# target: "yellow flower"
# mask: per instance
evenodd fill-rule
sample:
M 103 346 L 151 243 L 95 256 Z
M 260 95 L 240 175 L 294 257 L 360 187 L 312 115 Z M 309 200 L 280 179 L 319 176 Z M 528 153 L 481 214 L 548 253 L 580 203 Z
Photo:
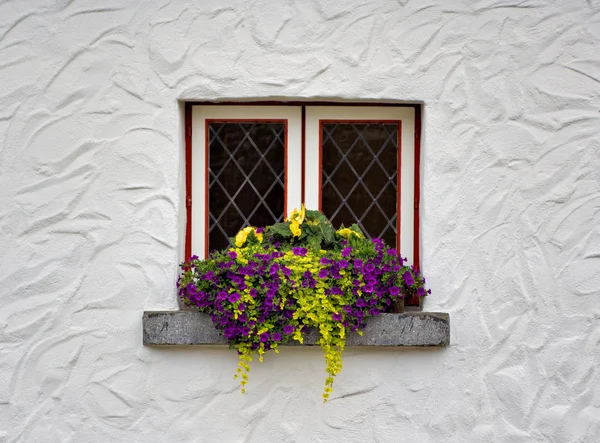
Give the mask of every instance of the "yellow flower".
M 292 219 L 290 226 L 290 231 L 292 232 L 293 236 L 298 237 L 301 235 L 301 230 L 297 221 L 293 220 Z
M 301 224 L 302 224 L 305 218 L 305 209 L 304 204 L 302 204 L 301 209 L 299 212 L 295 207 L 294 209 L 290 215 L 288 219 L 292 222 L 297 222 L 299 226 Z
M 252 232 L 254 232 L 257 237 L 260 235 L 259 241 L 262 241 L 262 234 L 256 234 L 255 231 L 256 229 L 253 227 L 247 227 L 245 228 L 244 228 L 238 232 L 235 238 L 235 243 L 237 247 L 241 247 L 246 242 L 247 238 L 248 235 Z
M 344 228 L 337 231 L 337 233 L 343 237 L 347 238 L 354 232 L 350 229 L 348 228 Z
M 237 247 L 241 247 L 245 243 L 247 238 L 247 234 L 242 230 L 240 230 L 237 234 L 235 238 L 235 244 Z
M 344 228 L 337 231 L 336 232 L 341 236 L 347 238 L 351 236 L 351 235 L 355 235 L 358 237 L 363 238 L 361 237 L 363 236 L 349 228 Z

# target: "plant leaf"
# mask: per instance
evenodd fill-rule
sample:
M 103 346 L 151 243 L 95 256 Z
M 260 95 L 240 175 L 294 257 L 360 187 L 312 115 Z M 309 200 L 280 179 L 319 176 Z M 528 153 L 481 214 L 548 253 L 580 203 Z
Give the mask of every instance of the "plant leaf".
M 271 232 L 280 236 L 285 237 L 287 238 L 292 236 L 292 234 L 289 227 L 290 227 L 290 223 L 289 222 L 285 222 L 283 223 L 277 223 L 273 225 L 266 228 L 268 232 Z
M 321 247 L 321 240 L 320 236 L 313 235 L 308 237 L 308 242 L 311 249 L 315 251 L 319 251 Z

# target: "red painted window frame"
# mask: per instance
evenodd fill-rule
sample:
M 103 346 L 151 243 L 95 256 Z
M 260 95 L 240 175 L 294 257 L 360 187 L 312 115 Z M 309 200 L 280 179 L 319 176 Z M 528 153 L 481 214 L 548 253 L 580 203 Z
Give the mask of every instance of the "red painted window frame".
M 420 269 L 420 196 L 421 191 L 420 166 L 422 119 L 422 104 L 402 104 L 363 102 L 333 102 L 291 101 L 287 102 L 275 101 L 221 102 L 191 101 L 185 103 L 184 128 L 185 138 L 185 164 L 186 178 L 185 182 L 186 196 L 185 200 L 186 208 L 186 223 L 185 254 L 186 258 L 191 256 L 192 194 L 192 106 L 292 106 L 301 107 L 301 124 L 302 138 L 301 142 L 302 158 L 301 168 L 302 172 L 302 187 L 301 192 L 302 200 L 305 200 L 305 134 L 306 110 L 307 106 L 392 107 L 413 107 L 415 112 L 414 149 L 414 201 L 413 264 L 415 268 Z M 419 298 L 415 297 L 406 301 L 406 305 L 419 305 Z M 287 186 L 287 150 L 286 153 L 286 161 L 285 178 Z M 286 124 L 285 143 L 287 149 L 287 126 Z M 221 119 L 218 121 L 231 121 L 228 119 Z M 401 142 L 399 137 L 399 151 L 401 148 Z M 205 201 L 208 206 L 208 199 L 206 194 Z M 259 121 L 256 119 L 248 119 L 248 121 Z M 399 223 L 401 214 L 397 217 Z M 318 180 L 322 180 L 321 173 Z M 400 185 L 397 190 L 400 192 Z M 320 132 L 319 137 L 323 137 Z

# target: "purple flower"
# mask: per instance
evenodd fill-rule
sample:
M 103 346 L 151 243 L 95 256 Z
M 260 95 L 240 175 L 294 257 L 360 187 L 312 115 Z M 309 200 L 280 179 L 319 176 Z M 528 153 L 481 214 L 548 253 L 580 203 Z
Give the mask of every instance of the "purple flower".
M 259 337 L 261 342 L 267 342 L 269 339 L 269 333 L 267 332 L 261 333 Z
M 340 313 L 333 313 L 332 315 L 332 319 L 335 321 L 341 321 L 342 319 L 342 314 Z
M 326 257 L 322 257 L 320 261 L 321 266 L 322 265 L 326 265 L 331 263 L 331 260 L 330 259 Z
M 319 272 L 318 276 L 323 279 L 328 277 L 329 273 L 328 270 L 324 269 L 321 269 Z
M 194 261 L 199 259 L 200 258 L 196 255 L 192 255 L 189 259 L 189 261 Z
M 386 250 L 388 256 L 393 256 L 397 255 L 397 250 L 393 248 Z
M 240 295 L 237 293 L 233 293 L 229 295 L 228 300 L 230 303 L 234 303 L 240 300 Z
M 341 252 L 342 257 L 348 257 L 351 253 L 352 249 L 353 248 L 349 246 L 349 247 L 344 248 Z
M 380 310 L 376 308 L 373 308 L 369 310 L 369 314 L 372 316 L 376 316 L 380 314 Z
M 222 301 L 226 300 L 227 296 L 227 293 L 224 291 L 220 291 L 217 295 L 217 300 Z
M 289 325 L 284 326 L 283 331 L 284 333 L 288 335 L 293 333 L 295 328 L 291 325 L 287 324 Z
M 351 305 L 346 305 L 345 304 L 344 309 L 347 314 L 351 314 L 353 309 Z
M 257 228 L 255 232 L 258 234 L 260 234 L 264 233 L 264 227 L 260 227 L 258 228 Z
M 281 341 L 282 337 L 281 333 L 277 332 L 276 332 L 272 334 L 272 340 L 278 342 L 276 341 Z
M 344 269 L 348 267 L 348 261 L 342 259 L 338 262 L 338 266 L 342 269 Z
M 402 276 L 404 281 L 407 286 L 412 286 L 414 283 L 414 279 L 410 271 L 406 271 Z
M 232 283 L 239 285 L 243 283 L 244 281 L 244 279 L 242 277 L 238 276 L 233 276 L 231 279 Z
M 253 288 L 251 288 L 249 292 L 250 296 L 254 298 L 258 295 L 258 293 L 257 289 Z
M 237 253 L 235 251 L 232 251 L 228 252 L 228 254 L 229 258 L 233 260 L 237 258 Z
M 373 272 L 375 268 L 375 266 L 371 263 L 370 263 L 366 265 L 365 268 L 367 272 Z
M 420 296 L 424 296 L 426 291 L 425 291 L 424 287 L 419 287 L 417 290 L 417 295 Z
M 331 294 L 334 295 L 342 295 L 344 294 L 342 289 L 336 286 L 333 286 L 331 289 Z
M 389 291 L 390 295 L 396 296 L 400 293 L 400 289 L 396 286 L 393 286 L 389 288 Z
M 307 252 L 307 249 L 302 247 L 293 247 L 292 250 L 294 255 L 301 256 L 305 256 Z
M 361 298 L 358 298 L 356 301 L 356 306 L 359 307 L 365 307 L 366 305 L 365 300 Z

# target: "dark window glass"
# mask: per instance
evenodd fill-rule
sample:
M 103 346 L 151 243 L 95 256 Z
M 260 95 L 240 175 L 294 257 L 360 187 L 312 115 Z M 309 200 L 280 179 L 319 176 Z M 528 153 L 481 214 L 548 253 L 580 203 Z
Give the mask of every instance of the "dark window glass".
M 242 227 L 249 225 L 261 227 L 283 220 L 284 202 L 285 143 L 284 139 L 285 123 L 262 123 L 254 122 L 232 123 L 211 122 L 208 126 L 209 154 L 209 232 L 208 241 L 209 251 L 228 247 L 230 237 L 234 236 Z
M 324 213 L 333 223 L 336 228 L 341 224 L 348 226 L 356 221 L 367 237 L 382 238 L 391 246 L 396 246 L 397 228 L 398 136 L 398 124 L 322 123 L 322 208 Z

